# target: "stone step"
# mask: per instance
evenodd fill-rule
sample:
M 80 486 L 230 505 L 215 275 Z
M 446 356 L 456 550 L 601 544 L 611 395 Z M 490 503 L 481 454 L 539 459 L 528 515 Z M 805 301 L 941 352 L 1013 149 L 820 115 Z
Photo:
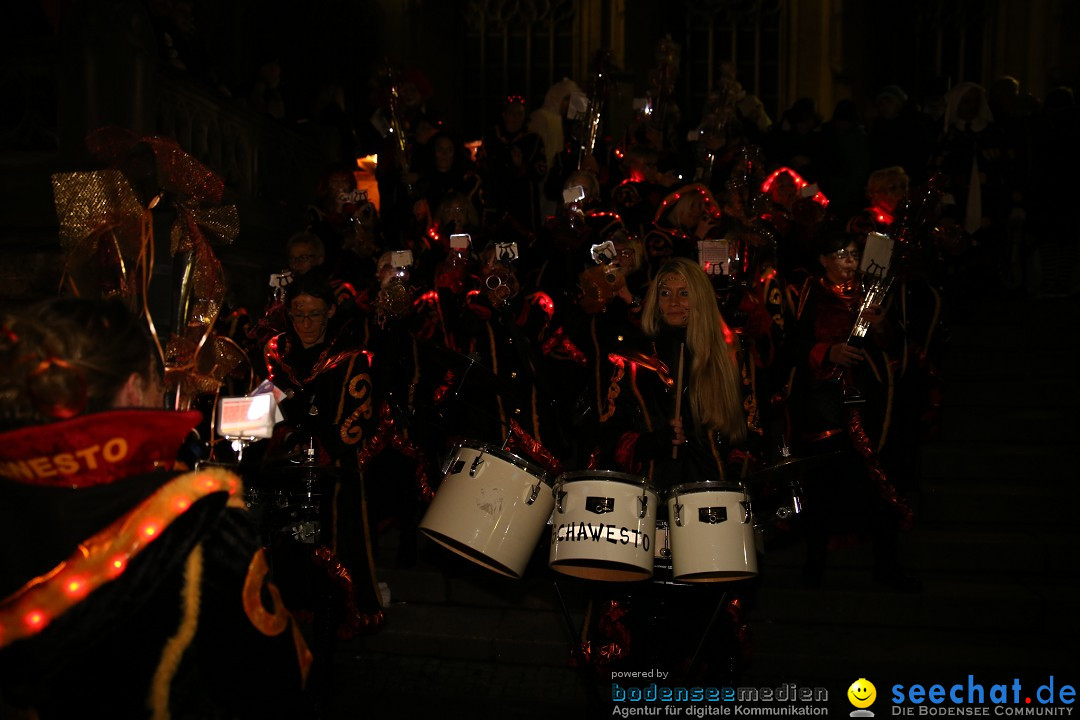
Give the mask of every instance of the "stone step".
M 949 345 L 940 361 L 941 376 L 947 384 L 956 380 L 971 379 L 994 380 L 1033 377 L 1043 373 L 1051 377 L 1067 379 L 1074 375 L 1071 364 L 1064 361 L 1074 356 L 1073 348 L 1055 348 L 1038 352 L 1030 348 L 1009 346 L 996 350 L 983 347 Z
M 1080 578 L 1080 539 L 1074 533 L 1038 525 L 1025 529 L 942 526 L 936 529 L 921 523 L 914 530 L 900 534 L 899 544 L 903 565 L 915 574 L 950 575 L 958 579 L 983 581 L 997 577 L 1016 577 L 1027 578 L 1043 576 Z M 790 575 L 793 571 L 801 571 L 805 555 L 803 542 L 797 541 L 783 547 L 767 548 L 759 560 L 762 575 Z M 872 566 L 872 554 L 868 547 L 830 552 L 827 565 L 847 571 Z
M 498 574 L 445 549 L 421 536 L 416 564 L 411 567 L 400 567 L 390 561 L 376 560 L 378 580 L 389 584 L 392 600 L 408 603 L 442 604 L 488 608 L 508 608 L 561 612 L 564 605 L 570 608 L 583 608 L 588 601 L 587 588 L 581 581 L 554 573 L 547 568 L 547 547 L 540 543 L 521 580 Z
M 988 578 L 984 580 L 968 580 L 949 574 L 922 573 L 923 592 L 919 594 L 901 594 L 873 585 L 869 566 L 863 570 L 827 569 L 821 587 L 807 588 L 798 585 L 796 573 L 783 577 L 777 573 L 760 589 L 748 615 L 760 622 L 775 622 L 795 625 L 940 629 L 977 633 L 1006 631 L 1019 633 L 1050 631 L 1070 605 L 1080 600 L 1080 593 L 1074 587 L 1026 578 Z
M 940 443 L 972 443 L 981 442 L 997 444 L 1005 443 L 1026 444 L 1059 444 L 1063 447 L 1071 447 L 1080 435 L 1080 417 L 1063 407 L 1031 406 L 1022 407 L 1006 405 L 973 403 L 965 406 L 950 401 L 942 410 L 941 429 L 933 441 Z
M 337 691 L 320 717 L 350 719 L 380 716 L 390 718 L 469 718 L 474 720 L 575 718 L 597 717 L 586 709 L 593 706 L 597 687 L 578 670 L 567 665 L 548 667 L 531 663 L 493 662 L 463 659 L 447 659 L 370 651 L 352 645 L 340 651 L 335 666 Z
M 954 406 L 964 407 L 1015 408 L 1049 408 L 1058 409 L 1066 416 L 1065 409 L 1074 406 L 1080 395 L 1075 378 L 1075 373 L 1046 373 L 1035 369 L 1031 375 L 1013 377 L 1003 382 L 990 382 L 985 378 L 952 378 L 947 381 L 944 390 L 943 408 L 946 412 Z
M 855 678 L 864 677 L 877 684 L 879 695 L 883 690 L 883 679 L 895 681 L 901 678 L 920 681 L 925 684 L 957 682 L 971 674 L 988 685 L 1014 677 L 1021 669 L 1025 679 L 1054 675 L 1060 677 L 1066 668 L 1075 667 L 1075 654 L 1071 643 L 1054 634 L 1009 633 L 997 630 L 975 633 L 950 628 L 888 627 L 797 624 L 759 620 L 751 623 L 752 661 L 742 682 L 744 686 L 767 686 L 788 682 L 811 686 L 824 686 L 841 693 Z
M 536 610 L 394 602 L 385 610 L 386 624 L 379 633 L 355 641 L 359 651 L 399 655 L 498 662 L 511 662 L 556 667 L 565 666 L 570 656 L 571 643 L 577 641 L 577 635 L 571 635 L 570 624 L 560 613 Z M 570 617 L 576 634 L 584 621 L 584 612 L 573 612 Z
M 1001 482 L 1000 478 L 982 479 L 925 479 L 918 513 L 919 523 L 935 527 L 953 527 L 966 529 L 976 527 L 999 529 L 1003 528 L 1062 527 L 1075 523 L 1076 512 L 1072 502 L 1071 482 L 1063 479 L 1056 486 L 1040 485 L 1025 486 L 1023 480 Z
M 986 479 L 1012 479 L 1021 484 L 1046 481 L 1054 485 L 1060 477 L 1076 478 L 1076 468 L 1072 450 L 1068 445 L 1045 443 L 1037 444 L 1013 442 L 999 443 L 977 441 L 973 442 L 934 442 L 924 444 L 920 450 L 920 466 L 923 477 L 967 478 Z

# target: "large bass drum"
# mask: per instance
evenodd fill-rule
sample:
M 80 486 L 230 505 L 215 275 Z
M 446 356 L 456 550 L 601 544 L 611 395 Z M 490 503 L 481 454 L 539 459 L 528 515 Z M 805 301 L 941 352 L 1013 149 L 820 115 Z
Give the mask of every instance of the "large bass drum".
M 555 485 L 555 508 L 548 566 L 561 573 L 586 579 L 617 582 L 647 580 L 653 573 L 656 519 L 658 499 L 656 489 L 642 477 L 612 471 L 592 470 L 560 474 Z
M 503 575 L 520 579 L 538 543 L 555 504 L 549 475 L 539 466 L 500 448 L 481 443 L 464 442 L 456 445 L 445 468 L 444 478 L 419 527 L 427 537 L 474 562 Z

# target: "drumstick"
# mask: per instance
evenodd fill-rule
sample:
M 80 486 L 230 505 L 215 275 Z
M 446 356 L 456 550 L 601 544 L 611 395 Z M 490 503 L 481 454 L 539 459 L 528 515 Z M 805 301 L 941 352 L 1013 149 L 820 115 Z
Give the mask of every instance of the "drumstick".
M 675 418 L 681 418 L 681 403 L 683 384 L 684 356 L 684 351 L 685 343 L 680 343 L 680 350 L 677 372 L 675 408 Z M 678 451 L 678 446 L 673 444 L 672 453 L 672 460 L 677 459 Z

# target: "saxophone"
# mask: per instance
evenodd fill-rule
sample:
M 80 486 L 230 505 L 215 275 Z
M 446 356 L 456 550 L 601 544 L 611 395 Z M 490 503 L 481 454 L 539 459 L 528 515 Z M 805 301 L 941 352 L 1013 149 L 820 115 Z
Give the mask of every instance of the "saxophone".
M 590 80 L 590 91 L 585 114 L 583 120 L 582 140 L 578 156 L 577 169 L 581 170 L 586 158 L 593 154 L 600 127 L 601 116 L 604 104 L 604 97 L 610 77 L 610 50 L 600 50 L 595 61 L 596 68 Z
M 413 188 L 409 180 L 409 169 L 407 147 L 407 139 L 400 118 L 399 104 L 400 100 L 399 90 L 393 68 L 388 65 L 387 70 L 389 85 L 389 119 L 390 131 L 394 136 L 397 146 L 402 174 L 402 181 L 409 196 L 413 196 Z

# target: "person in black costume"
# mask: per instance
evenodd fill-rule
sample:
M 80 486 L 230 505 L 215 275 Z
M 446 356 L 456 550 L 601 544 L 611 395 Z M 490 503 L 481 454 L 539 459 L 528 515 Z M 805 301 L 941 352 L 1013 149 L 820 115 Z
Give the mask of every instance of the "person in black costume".
M 102 717 L 247 718 L 301 716 L 308 704 L 303 690 L 312 658 L 295 621 L 268 577 L 268 562 L 245 506 L 239 477 L 218 467 L 186 472 L 174 462 L 186 435 L 200 422 L 200 413 L 162 410 L 163 386 L 148 328 L 119 302 L 59 297 L 0 319 L 0 432 L 0 515 L 4 536 L 0 549 L 0 717 L 70 718 L 94 714 Z
M 865 292 L 857 276 L 861 250 L 855 236 L 833 233 L 822 242 L 819 260 L 824 272 L 806 282 L 801 293 L 795 328 L 785 350 L 795 371 L 789 399 L 792 431 L 791 446 L 796 456 L 836 455 L 828 465 L 805 476 L 805 509 L 803 526 L 807 547 L 807 559 L 802 582 L 811 587 L 821 585 L 829 543 L 854 536 L 868 536 L 873 545 L 875 582 L 902 592 L 919 592 L 921 583 L 902 572 L 897 555 L 899 531 L 912 523 L 911 509 L 886 474 L 877 453 L 873 418 L 879 414 L 886 395 L 881 378 L 887 377 L 888 353 L 903 341 L 899 324 L 891 320 L 876 301 L 865 301 Z M 868 327 L 864 338 L 853 337 L 852 329 L 860 318 Z
M 663 498 L 674 486 L 707 482 L 739 483 L 739 455 L 746 435 L 742 385 L 739 378 L 734 337 L 718 310 L 715 293 L 705 272 L 689 258 L 673 258 L 660 266 L 641 309 L 643 337 L 612 352 L 618 361 L 601 415 L 599 466 L 646 478 Z M 664 668 L 680 681 L 735 683 L 748 656 L 745 626 L 740 619 L 742 586 L 728 582 L 699 584 L 655 583 L 629 585 L 594 599 L 594 621 L 586 631 L 582 654 L 587 661 L 612 668 Z M 665 500 L 661 500 L 657 521 L 667 520 Z

